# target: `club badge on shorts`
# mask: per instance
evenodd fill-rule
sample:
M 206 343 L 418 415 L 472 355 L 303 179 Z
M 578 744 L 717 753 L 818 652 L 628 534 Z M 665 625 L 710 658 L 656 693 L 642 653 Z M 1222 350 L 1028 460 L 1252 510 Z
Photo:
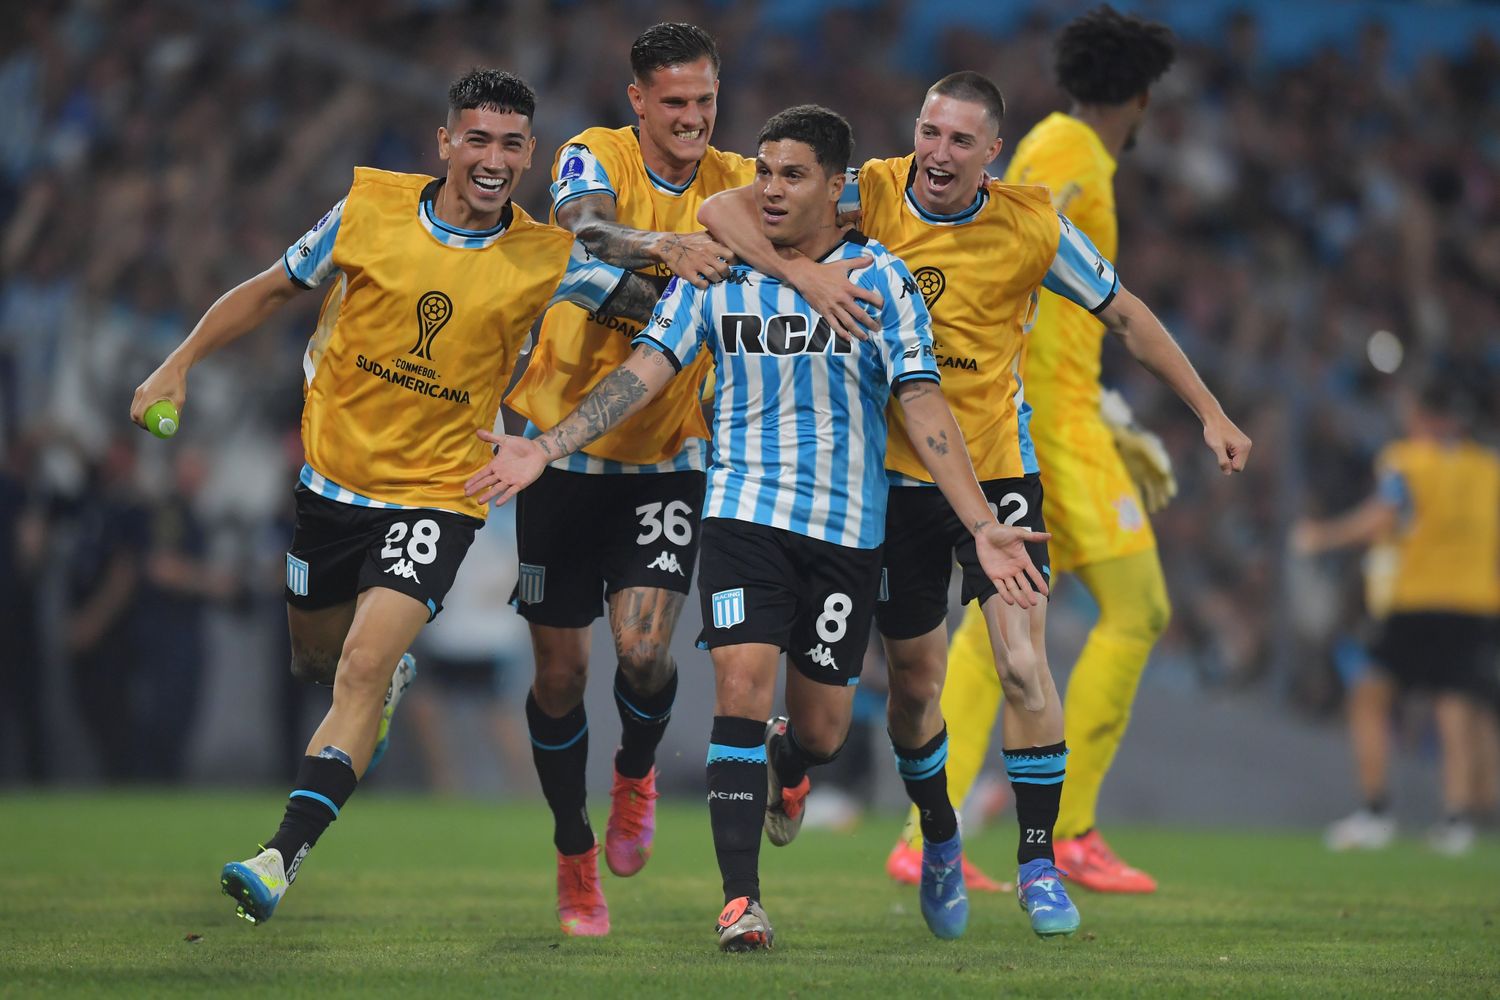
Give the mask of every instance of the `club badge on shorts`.
M 309 567 L 307 562 L 287 553 L 286 586 L 291 593 L 296 596 L 307 596 L 309 583 Z
M 520 601 L 527 604 L 538 604 L 542 602 L 544 597 L 546 568 L 544 566 L 522 563 L 519 568 L 518 593 Z
M 721 591 L 713 594 L 711 600 L 713 623 L 715 628 L 724 629 L 732 628 L 745 620 L 744 588 L 736 588 L 729 590 Z

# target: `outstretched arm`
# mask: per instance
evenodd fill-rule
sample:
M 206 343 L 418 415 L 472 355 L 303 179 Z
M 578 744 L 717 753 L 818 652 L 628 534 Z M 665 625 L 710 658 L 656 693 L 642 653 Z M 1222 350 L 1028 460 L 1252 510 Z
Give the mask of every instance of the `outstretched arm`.
M 963 524 L 975 536 L 979 559 L 1005 602 L 1023 607 L 1035 606 L 1038 594 L 1048 594 L 1047 584 L 1025 550 L 1025 541 L 1042 541 L 1050 536 L 1027 529 L 999 524 L 978 483 L 962 434 L 937 382 L 929 380 L 911 380 L 898 385 L 895 392 L 904 414 L 906 430 L 914 450 Z
M 648 404 L 678 372 L 673 361 L 661 351 L 642 343 L 627 360 L 598 383 L 588 396 L 553 428 L 534 439 L 514 436 L 498 436 L 483 428 L 476 433 L 483 440 L 496 446 L 495 457 L 466 482 L 465 493 L 483 504 L 494 500 L 503 504 L 541 475 L 547 464 L 582 449 Z
M 664 263 L 675 274 L 701 288 L 727 277 L 732 253 L 706 232 L 684 233 L 655 232 L 634 229 L 617 222 L 615 200 L 607 194 L 588 194 L 571 198 L 556 209 L 556 219 L 559 225 L 573 232 L 591 253 L 614 265 L 631 270 L 640 270 Z
M 1396 528 L 1399 518 L 1398 508 L 1384 496 L 1378 494 L 1368 498 L 1358 506 L 1341 515 L 1324 520 L 1302 520 L 1293 527 L 1291 540 L 1294 550 L 1305 555 L 1314 555 L 1337 549 L 1371 545 L 1390 535 Z
M 1246 465 L 1252 442 L 1229 418 L 1172 336 L 1144 303 L 1121 286 L 1116 295 L 1098 314 L 1108 330 L 1122 337 L 1128 350 L 1149 371 L 1174 391 L 1194 412 L 1203 424 L 1205 442 L 1214 452 L 1221 470 L 1226 474 L 1241 471 Z
M 799 254 L 783 258 L 762 230 L 753 192 L 750 185 L 712 195 L 700 208 L 698 220 L 741 260 L 758 270 L 790 285 L 804 296 L 817 314 L 823 317 L 836 332 L 848 339 L 866 339 L 865 330 L 879 331 L 879 320 L 864 309 L 860 303 L 868 303 L 878 312 L 884 301 L 878 292 L 854 284 L 849 278 L 850 272 L 869 265 L 874 257 L 866 256 L 820 264 Z
M 135 391 L 130 410 L 130 419 L 144 428 L 144 411 L 157 400 L 169 398 L 180 412 L 185 402 L 187 372 L 205 357 L 260 325 L 285 303 L 305 289 L 290 278 L 282 262 L 278 262 L 264 271 L 227 292 L 210 307 L 187 337 Z

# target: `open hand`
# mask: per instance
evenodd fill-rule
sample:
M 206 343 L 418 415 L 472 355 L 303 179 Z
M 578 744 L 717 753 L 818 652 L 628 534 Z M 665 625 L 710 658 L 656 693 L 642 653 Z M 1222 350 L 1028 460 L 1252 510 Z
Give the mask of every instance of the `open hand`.
M 464 495 L 472 497 L 480 504 L 489 504 L 492 500 L 498 505 L 502 505 L 539 477 L 548 463 L 547 455 L 536 442 L 524 437 L 494 434 L 481 428 L 476 433 L 480 439 L 496 447 L 495 455 L 487 464 L 467 480 Z
M 706 288 L 728 276 L 730 267 L 735 258 L 731 250 L 713 239 L 706 230 L 692 233 L 665 235 L 658 249 L 659 257 L 677 276 L 699 288 Z
M 866 303 L 878 310 L 884 306 L 883 298 L 879 292 L 856 284 L 849 278 L 852 272 L 874 263 L 874 256 L 864 255 L 859 257 L 820 263 L 809 261 L 801 265 L 792 277 L 792 283 L 817 314 L 821 316 L 838 335 L 849 341 L 867 339 L 869 334 L 880 330 L 880 321 L 863 307 Z
M 1034 607 L 1049 592 L 1046 580 L 1031 559 L 1025 548 L 1025 542 L 1042 542 L 1050 538 L 1050 533 L 1033 531 L 1023 527 L 1003 525 L 992 521 L 975 535 L 978 558 L 987 576 L 995 583 L 999 595 L 1006 603 L 1024 608 Z

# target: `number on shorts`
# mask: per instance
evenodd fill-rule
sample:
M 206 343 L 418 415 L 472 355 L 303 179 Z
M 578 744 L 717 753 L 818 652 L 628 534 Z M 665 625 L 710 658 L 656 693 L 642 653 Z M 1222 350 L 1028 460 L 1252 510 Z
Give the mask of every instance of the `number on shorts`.
M 664 535 L 670 543 L 680 546 L 688 545 L 692 538 L 691 507 L 683 501 L 673 500 L 664 506 L 662 502 L 653 502 L 636 508 L 635 513 L 646 530 L 637 537 L 638 545 L 648 545 Z
M 840 641 L 847 633 L 847 620 L 853 609 L 853 603 L 849 596 L 840 591 L 829 595 L 825 602 L 823 612 L 816 621 L 815 626 L 819 638 L 824 642 L 833 643 Z
M 990 508 L 998 519 L 1000 515 L 1000 508 L 1014 503 L 1016 505 L 1014 510 L 1004 517 L 1003 523 L 1008 526 L 1013 526 L 1025 518 L 1030 509 L 1025 497 L 1018 493 L 1011 492 L 1004 495 L 998 505 L 994 503 L 989 504 Z
M 410 527 L 411 537 L 406 546 L 406 555 L 415 562 L 425 565 L 430 564 L 437 558 L 436 544 L 440 537 L 440 526 L 432 519 L 422 519 Z M 383 559 L 402 559 L 402 541 L 406 539 L 409 528 L 406 523 L 397 521 L 389 526 L 380 555 Z

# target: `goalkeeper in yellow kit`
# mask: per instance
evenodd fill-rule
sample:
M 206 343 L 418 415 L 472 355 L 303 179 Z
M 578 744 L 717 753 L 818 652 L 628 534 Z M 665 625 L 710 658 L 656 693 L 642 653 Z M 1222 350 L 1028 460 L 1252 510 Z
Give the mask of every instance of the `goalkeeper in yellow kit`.
M 1156 437 L 1135 427 L 1123 399 L 1099 385 L 1103 324 L 1091 314 L 1043 288 L 1024 364 L 1025 395 L 1035 410 L 1030 427 L 1045 484 L 1044 507 L 1053 569 L 1076 573 L 1101 610 L 1067 685 L 1063 721 L 1071 757 L 1055 830 L 1056 864 L 1072 881 L 1095 891 L 1152 892 L 1157 883 L 1115 856 L 1094 827 L 1099 788 L 1123 736 L 1139 678 L 1152 646 L 1169 621 L 1169 602 L 1147 512 L 1161 508 L 1177 490 L 1166 454 Z M 1149 88 L 1169 67 L 1175 54 L 1170 29 L 1101 6 L 1066 25 L 1055 44 L 1056 75 L 1072 106 L 1043 120 L 1021 141 L 1004 179 L 1010 183 L 1048 185 L 1056 208 L 1076 224 L 1108 260 L 1116 257 L 1118 240 L 1112 180 L 1118 155 L 1130 147 L 1147 108 Z M 941 708 L 949 730 L 948 786 L 954 803 L 962 803 L 981 768 L 1002 698 L 983 615 L 972 605 L 952 641 Z M 914 815 L 886 865 L 891 876 L 913 882 L 920 862 L 920 830 Z

